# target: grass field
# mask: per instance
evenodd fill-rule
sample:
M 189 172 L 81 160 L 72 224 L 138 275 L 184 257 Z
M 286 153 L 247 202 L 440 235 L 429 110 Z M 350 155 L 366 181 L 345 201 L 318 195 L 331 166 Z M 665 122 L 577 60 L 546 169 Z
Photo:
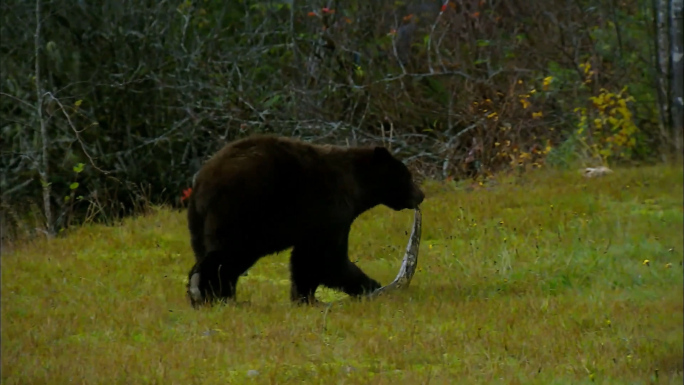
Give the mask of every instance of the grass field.
M 193 262 L 184 212 L 156 209 L 147 216 L 125 220 L 121 226 L 87 225 L 51 242 L 37 241 L 2 254 L 2 384 L 247 384 L 251 383 L 372 384 L 681 384 L 684 378 L 683 168 L 653 167 L 621 170 L 600 179 L 585 179 L 575 172 L 541 171 L 521 177 L 498 177 L 495 183 L 474 189 L 457 184 L 426 183 L 419 268 L 409 288 L 372 301 L 343 301 L 328 308 L 294 306 L 289 303 L 287 253 L 262 259 L 238 285 L 238 305 L 192 310 L 185 297 L 186 274 Z M 350 255 L 365 271 L 383 283 L 391 282 L 398 271 L 413 217 L 412 211 L 395 212 L 380 206 L 357 219 L 351 233 Z M 328 301 L 345 297 L 332 291 L 319 290 L 319 298 Z

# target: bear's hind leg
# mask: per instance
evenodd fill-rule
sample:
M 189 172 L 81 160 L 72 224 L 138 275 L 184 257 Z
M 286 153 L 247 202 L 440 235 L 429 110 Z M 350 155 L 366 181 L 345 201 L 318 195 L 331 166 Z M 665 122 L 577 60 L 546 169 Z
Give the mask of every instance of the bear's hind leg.
M 231 257 L 225 252 L 221 250 L 215 250 L 206 254 L 202 261 L 196 263 L 191 272 L 189 279 L 192 285 L 194 275 L 198 273 L 199 278 L 196 289 L 198 290 L 203 302 L 213 302 L 217 300 L 224 302 L 235 299 L 237 282 L 241 274 L 243 273 L 256 262 L 255 258 Z
M 198 213 L 196 209 L 194 196 L 190 197 L 187 213 L 188 227 L 190 233 L 191 245 L 193 252 L 195 256 L 196 262 L 200 262 L 205 255 L 206 252 L 204 240 L 204 218 Z

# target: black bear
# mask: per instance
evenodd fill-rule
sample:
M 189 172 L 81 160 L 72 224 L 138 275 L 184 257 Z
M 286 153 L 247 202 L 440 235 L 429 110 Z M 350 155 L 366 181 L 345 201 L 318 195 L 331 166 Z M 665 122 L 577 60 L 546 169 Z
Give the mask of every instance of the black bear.
M 348 259 L 348 236 L 353 221 L 365 211 L 382 204 L 394 210 L 415 209 L 424 200 L 424 194 L 414 181 L 408 168 L 383 147 L 349 148 L 326 145 L 316 145 L 277 136 L 257 135 L 227 144 L 205 163 L 196 175 L 188 206 L 188 225 L 196 261 L 189 274 L 188 292 L 192 305 L 219 300 L 234 299 L 238 278 L 262 257 L 293 247 L 290 259 L 291 287 L 291 300 L 296 303 L 316 303 L 314 294 L 319 285 L 341 290 L 351 296 L 358 296 L 379 288 L 380 284 Z

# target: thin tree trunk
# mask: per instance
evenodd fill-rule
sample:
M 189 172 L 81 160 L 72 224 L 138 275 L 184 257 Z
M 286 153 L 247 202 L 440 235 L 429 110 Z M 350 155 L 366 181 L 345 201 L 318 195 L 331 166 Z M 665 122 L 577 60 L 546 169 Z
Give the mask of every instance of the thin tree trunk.
M 42 163 L 38 166 L 43 192 L 44 213 L 46 221 L 46 229 L 49 239 L 54 235 L 54 229 L 50 202 L 51 188 L 49 181 L 49 168 L 48 147 L 49 139 L 47 131 L 47 126 L 42 114 L 43 94 L 40 77 L 40 55 L 41 14 L 41 0 L 36 0 L 35 19 L 36 17 L 36 28 L 34 37 L 35 59 L 35 81 L 37 100 L 37 105 L 36 107 L 38 120 L 40 127 L 40 131 L 42 146 Z
M 655 58 L 658 76 L 657 77 L 657 90 L 660 118 L 660 126 L 661 140 L 666 144 L 663 149 L 664 150 L 668 149 L 667 143 L 672 139 L 669 131 L 670 123 L 670 117 L 669 106 L 670 100 L 669 96 L 670 62 L 670 51 L 668 23 L 669 0 L 653 0 L 653 8 L 655 19 L 655 25 L 656 47 Z M 662 155 L 665 156 L 666 151 L 662 151 Z
M 684 127 L 684 23 L 683 18 L 684 0 L 671 0 L 670 6 L 671 50 L 672 76 L 671 110 L 672 118 L 672 134 L 675 153 L 678 160 L 682 160 L 682 153 L 684 149 L 683 137 Z

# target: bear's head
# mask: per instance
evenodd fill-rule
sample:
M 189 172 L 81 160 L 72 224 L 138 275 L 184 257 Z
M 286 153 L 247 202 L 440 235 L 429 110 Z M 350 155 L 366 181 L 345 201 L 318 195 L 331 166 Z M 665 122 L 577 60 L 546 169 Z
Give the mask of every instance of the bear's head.
M 425 195 L 414 181 L 411 173 L 404 163 L 397 159 L 384 147 L 374 147 L 373 154 L 372 167 L 365 171 L 370 179 L 369 182 L 372 185 L 376 201 L 394 210 L 399 211 L 405 209 L 415 209 L 423 202 Z

